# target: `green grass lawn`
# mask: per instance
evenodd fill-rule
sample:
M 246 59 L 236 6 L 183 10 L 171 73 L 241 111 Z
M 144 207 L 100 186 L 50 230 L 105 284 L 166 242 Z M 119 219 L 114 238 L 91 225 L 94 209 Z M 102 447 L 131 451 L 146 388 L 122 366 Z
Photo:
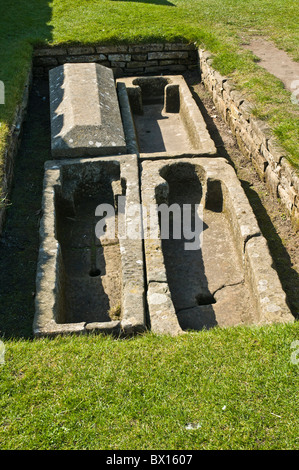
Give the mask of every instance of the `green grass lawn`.
M 33 340 L 22 330 L 16 338 L 3 336 L 5 347 L 5 363 L 0 365 L 0 449 L 298 449 L 298 364 L 291 362 L 293 341 L 299 340 L 298 322 L 292 325 L 276 325 L 265 327 L 243 327 L 188 333 L 179 338 L 161 337 L 149 334 L 128 340 L 97 336 L 88 336 Z M 12 0 L 0 6 L 0 78 L 5 84 L 5 105 L 0 105 L 0 153 L 2 157 L 9 130 L 30 63 L 33 46 L 37 44 L 151 42 L 179 40 L 192 41 L 214 53 L 214 64 L 221 73 L 230 75 L 256 105 L 256 115 L 267 120 L 286 149 L 294 166 L 299 163 L 298 126 L 298 109 L 290 102 L 290 95 L 276 79 L 260 68 L 251 54 L 240 47 L 244 37 L 259 34 L 269 37 L 298 61 L 298 40 L 297 1 L 267 0 L 145 0 L 141 1 L 93 0 L 55 0 L 51 3 L 41 0 Z M 21 264 L 19 272 L 27 273 L 23 280 L 21 274 L 6 291 L 11 306 L 7 311 L 7 322 L 11 331 L 31 322 L 32 297 L 29 282 L 34 273 L 36 249 L 27 231 L 36 227 L 39 202 L 31 202 L 32 194 L 38 191 L 39 180 L 27 185 L 27 196 L 18 203 L 27 220 L 10 218 L 10 224 L 18 224 L 18 245 L 14 246 L 15 260 L 8 256 L 7 268 L 17 261 Z M 41 174 L 44 154 L 40 155 L 37 146 L 31 166 L 37 165 Z M 27 264 L 23 246 L 32 251 L 31 264 Z M 19 159 L 18 166 L 26 165 L 24 159 Z M 188 423 L 194 423 L 194 429 L 189 429 Z M 41 141 L 37 132 L 36 141 Z M 22 288 L 27 291 L 20 295 Z
M 291 362 L 292 353 L 296 363 L 297 353 L 291 346 L 298 337 L 299 329 L 297 325 L 220 329 L 186 334 L 175 339 L 167 336 L 161 337 L 150 334 L 126 340 L 97 336 L 69 337 L 32 341 L 6 341 L 5 364 L 0 366 L 0 449 L 92 449 L 132 450 L 171 449 L 175 450 L 214 449 L 298 449 L 298 379 L 299 365 Z

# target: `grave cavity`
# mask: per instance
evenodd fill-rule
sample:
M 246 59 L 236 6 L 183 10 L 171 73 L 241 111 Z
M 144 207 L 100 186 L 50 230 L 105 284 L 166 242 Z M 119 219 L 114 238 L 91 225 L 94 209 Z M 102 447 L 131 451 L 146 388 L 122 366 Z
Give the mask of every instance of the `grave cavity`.
M 130 107 L 132 125 L 127 125 L 130 118 L 127 112 L 124 127 L 131 130 L 130 135 L 134 135 L 134 128 L 136 132 L 134 139 L 137 143 L 137 148 L 142 157 L 146 155 L 151 158 L 155 157 L 188 155 L 192 154 L 209 156 L 216 155 L 216 147 L 208 132 L 204 119 L 196 104 L 186 83 L 182 76 L 157 76 L 153 77 L 137 77 L 117 79 L 117 86 L 118 94 L 122 96 L 121 109 L 125 109 L 125 92 L 127 94 Z
M 117 220 L 130 205 L 139 203 L 138 169 L 136 156 L 126 155 L 125 159 L 121 157 L 111 157 L 50 162 L 46 164 L 44 185 L 43 212 L 40 229 L 41 242 L 38 261 L 37 278 L 36 312 L 34 323 L 34 331 L 36 335 L 52 335 L 60 333 L 97 331 L 130 334 L 145 329 L 144 306 L 144 280 L 142 240 L 119 237 Z M 118 208 L 119 196 L 125 196 L 125 206 Z M 96 228 L 99 223 L 110 232 L 100 231 L 98 237 Z M 114 237 L 111 237 L 111 226 L 107 222 L 113 222 Z M 130 220 L 126 219 L 127 229 L 130 230 Z M 141 216 L 136 213 L 134 222 Z
M 144 211 L 147 215 L 154 200 L 158 206 L 163 205 L 169 209 L 169 238 L 164 239 L 161 224 L 166 222 L 162 210 L 154 213 L 155 221 L 145 218 L 144 225 L 149 232 L 151 226 L 159 227 L 159 237 L 145 238 L 145 255 L 147 282 L 147 298 L 152 331 L 160 333 L 180 334 L 183 330 L 194 330 L 207 329 L 218 325 L 222 327 L 244 324 L 260 324 L 292 321 L 293 318 L 286 304 L 286 299 L 276 272 L 272 266 L 273 262 L 247 199 L 232 167 L 222 158 L 195 158 L 172 161 L 166 160 L 142 161 L 142 198 Z M 189 234 L 185 239 L 182 225 L 181 238 L 173 235 L 173 221 L 180 207 L 182 216 L 184 205 L 191 205 L 191 232 L 197 225 L 201 217 L 200 249 L 195 250 L 185 247 L 191 242 Z M 199 206 L 199 212 L 195 210 L 195 205 Z

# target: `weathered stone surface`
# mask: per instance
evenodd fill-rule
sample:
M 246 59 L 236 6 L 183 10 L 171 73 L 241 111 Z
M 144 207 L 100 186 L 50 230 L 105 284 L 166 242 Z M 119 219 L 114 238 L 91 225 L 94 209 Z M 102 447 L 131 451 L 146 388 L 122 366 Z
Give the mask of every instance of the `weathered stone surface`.
M 66 55 L 67 53 L 67 49 L 65 48 L 57 47 L 53 47 L 51 48 L 43 48 L 35 49 L 33 53 L 34 57 L 51 56 Z
M 77 64 L 66 64 L 50 70 L 50 102 L 51 124 L 51 144 L 53 157 L 79 157 L 99 155 L 111 155 L 121 153 L 126 153 L 125 141 L 114 79 L 112 70 L 98 64 L 90 63 L 79 63 Z
M 261 234 L 258 224 L 236 174 L 227 161 L 221 158 L 194 158 L 174 160 L 143 160 L 141 177 L 143 209 L 144 213 L 143 224 L 147 235 L 144 241 L 149 314 L 152 330 L 161 333 L 179 334 L 176 319 L 183 330 L 209 328 L 216 325 L 225 326 L 270 322 L 273 314 L 273 321 L 294 321 L 286 303 L 285 294 L 280 284 L 265 240 Z M 174 205 L 192 204 L 201 204 L 203 222 L 199 248 L 195 250 L 186 251 L 185 240 L 179 237 L 162 239 L 158 211 L 150 209 L 155 205 L 165 204 L 168 208 Z M 270 301 L 260 299 L 259 293 L 265 278 L 267 282 L 267 297 Z
M 164 45 L 164 50 L 167 51 L 184 51 L 189 50 L 191 51 L 196 50 L 196 46 L 194 44 L 180 43 L 169 43 Z
M 96 46 L 96 51 L 100 53 L 107 54 L 120 53 L 127 52 L 128 48 L 128 46 L 124 45 L 118 45 L 116 46 L 111 45 L 107 46 Z
M 188 52 L 184 51 L 172 51 L 166 52 L 162 51 L 164 52 L 152 52 L 148 53 L 148 60 L 157 60 L 162 59 L 160 60 L 169 59 L 181 59 L 188 58 Z
M 176 336 L 183 333 L 178 321 L 170 294 L 169 288 L 167 283 L 162 283 L 150 283 L 148 287 L 147 296 L 147 300 L 150 312 L 150 316 L 151 330 L 157 334 L 168 334 L 172 336 Z
M 36 279 L 35 315 L 33 329 L 35 335 L 40 336 L 70 333 L 84 333 L 92 331 L 104 333 L 131 335 L 146 330 L 143 254 L 141 238 L 128 237 L 138 223 L 141 228 L 141 216 L 140 212 L 117 223 L 121 216 L 129 214 L 132 204 L 140 208 L 137 155 L 126 155 L 101 158 L 59 160 L 45 163 L 44 189 L 42 206 L 43 212 L 40 228 L 40 246 Z M 113 239 L 105 234 L 100 236 L 96 235 L 96 226 L 95 211 L 99 203 L 111 204 L 116 210 L 116 233 Z M 124 205 L 120 203 L 118 196 L 125 196 Z M 124 234 L 118 232 L 125 229 Z
M 162 51 L 164 47 L 163 44 L 143 44 L 145 45 L 139 44 L 141 45 L 130 45 L 129 48 L 129 52 L 136 53 L 142 53 L 152 51 Z
M 72 47 L 68 47 L 68 53 L 71 55 L 80 55 L 93 54 L 95 51 L 94 47 L 90 46 L 70 46 Z
M 143 62 L 147 60 L 147 54 L 143 54 L 139 53 L 141 54 L 132 54 L 132 60 L 135 61 L 141 61 Z
M 87 323 L 85 326 L 85 330 L 88 332 L 97 332 L 109 334 L 115 334 L 119 335 L 121 332 L 121 322 L 119 321 L 112 321 L 110 322 L 99 322 Z
M 116 54 L 108 54 L 108 60 L 113 61 L 122 61 L 127 62 L 131 61 L 131 55 L 129 54 L 124 54 L 118 53 L 120 54 L 114 53 Z
M 172 153 L 178 155 L 193 153 L 205 155 L 217 155 L 216 147 L 209 133 L 203 117 L 194 100 L 183 76 L 165 76 L 141 77 L 119 78 L 116 83 L 123 83 L 127 89 L 139 143 L 139 154 L 156 153 L 158 158 L 162 157 L 160 151 L 166 154 Z M 150 104 L 155 101 L 154 106 Z
M 262 236 L 250 239 L 246 244 L 245 250 L 246 256 L 246 272 L 251 284 L 254 296 L 253 297 L 258 315 L 257 324 L 264 324 L 280 322 L 293 322 L 294 318 L 289 309 L 286 302 L 286 297 L 276 271 L 272 268 L 273 262 L 266 241 Z
M 95 54 L 90 54 L 88 55 L 71 55 L 58 57 L 58 62 L 59 64 L 72 63 L 90 63 L 95 62 L 99 60 L 99 55 Z

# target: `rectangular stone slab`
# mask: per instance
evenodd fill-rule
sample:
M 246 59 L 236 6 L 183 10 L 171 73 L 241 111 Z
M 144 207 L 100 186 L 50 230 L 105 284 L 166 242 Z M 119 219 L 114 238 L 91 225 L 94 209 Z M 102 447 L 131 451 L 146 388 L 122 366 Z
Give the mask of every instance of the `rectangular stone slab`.
M 118 101 L 113 73 L 111 69 L 94 63 L 75 63 L 62 65 L 50 70 L 49 75 L 50 100 L 51 138 L 52 157 L 56 158 L 113 155 L 126 153 L 126 146 L 121 116 Z

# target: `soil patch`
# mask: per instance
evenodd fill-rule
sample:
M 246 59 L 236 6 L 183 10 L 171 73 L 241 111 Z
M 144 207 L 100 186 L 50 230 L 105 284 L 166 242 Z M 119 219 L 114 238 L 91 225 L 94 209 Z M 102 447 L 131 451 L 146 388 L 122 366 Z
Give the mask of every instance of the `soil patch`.
M 244 45 L 244 48 L 252 51 L 259 59 L 259 65 L 282 81 L 286 89 L 292 93 L 299 94 L 299 63 L 292 60 L 286 52 L 277 48 L 273 43 L 263 38 L 253 38 L 248 45 Z

